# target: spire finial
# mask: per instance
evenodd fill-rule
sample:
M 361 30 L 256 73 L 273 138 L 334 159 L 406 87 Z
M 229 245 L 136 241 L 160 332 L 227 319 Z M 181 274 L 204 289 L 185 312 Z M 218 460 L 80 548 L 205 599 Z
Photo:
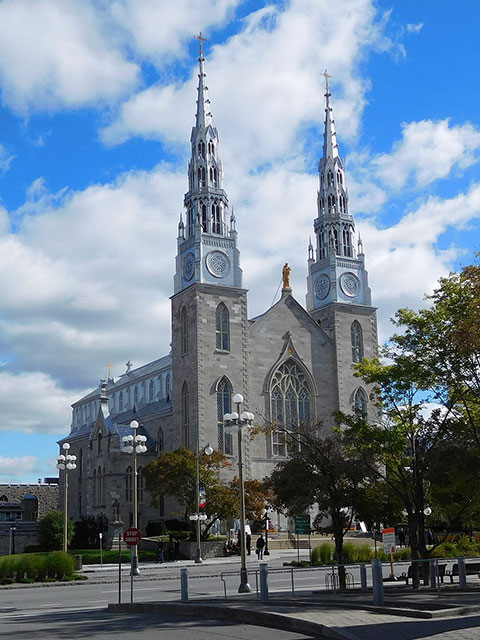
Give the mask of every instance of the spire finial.
M 326 90 L 327 95 L 329 92 L 329 86 L 328 79 L 332 77 L 332 76 L 328 74 L 327 70 L 326 68 L 323 74 L 320 74 L 325 78 Z
M 203 37 L 202 33 L 200 30 L 199 35 L 194 36 L 195 39 L 199 40 L 199 61 L 200 59 L 204 60 L 203 42 L 208 40 L 207 38 Z

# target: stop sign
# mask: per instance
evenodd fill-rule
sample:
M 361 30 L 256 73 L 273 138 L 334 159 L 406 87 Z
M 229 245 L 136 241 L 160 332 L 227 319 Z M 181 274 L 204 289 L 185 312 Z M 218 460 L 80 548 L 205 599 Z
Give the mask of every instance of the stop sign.
M 140 530 L 131 526 L 130 528 L 126 529 L 123 535 L 123 539 L 126 544 L 130 546 L 134 546 L 138 545 L 142 538 Z

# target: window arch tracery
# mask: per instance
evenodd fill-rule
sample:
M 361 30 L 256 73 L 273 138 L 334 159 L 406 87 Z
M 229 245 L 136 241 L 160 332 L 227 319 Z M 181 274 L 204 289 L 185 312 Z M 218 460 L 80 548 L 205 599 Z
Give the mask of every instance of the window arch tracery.
M 368 416 L 367 415 L 367 410 L 368 400 L 367 395 L 362 388 L 358 388 L 355 393 L 354 400 L 354 411 L 364 417 Z
M 362 328 L 360 324 L 357 320 L 354 320 L 351 326 L 351 336 L 352 358 L 352 362 L 357 363 L 361 362 L 364 356 L 363 343 L 363 333 Z
M 272 422 L 280 427 L 272 432 L 272 453 L 274 457 L 283 457 L 298 448 L 298 444 L 289 442 L 288 434 L 298 431 L 299 427 L 309 423 L 311 414 L 311 391 L 305 373 L 291 357 L 279 367 L 272 377 L 270 385 L 271 413 Z
M 229 312 L 225 304 L 222 302 L 217 307 L 215 316 L 216 338 L 216 349 L 223 351 L 230 351 L 230 329 Z

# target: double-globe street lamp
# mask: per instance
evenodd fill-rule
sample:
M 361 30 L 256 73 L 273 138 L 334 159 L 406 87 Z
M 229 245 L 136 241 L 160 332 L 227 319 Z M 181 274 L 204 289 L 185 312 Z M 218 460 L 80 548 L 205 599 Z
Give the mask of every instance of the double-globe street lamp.
M 240 583 L 238 590 L 239 593 L 250 592 L 251 590 L 248 579 L 246 555 L 245 520 L 245 502 L 242 449 L 242 429 L 252 425 L 254 414 L 250 412 L 241 410 L 244 399 L 241 394 L 235 394 L 232 399 L 237 411 L 223 415 L 226 431 L 232 433 L 238 432 L 238 461 L 239 475 L 240 497 L 240 544 L 241 560 Z
M 147 452 L 146 442 L 148 437 L 140 434 L 136 435 L 139 424 L 135 419 L 129 423 L 133 433 L 122 438 L 124 453 L 133 454 L 132 477 L 132 489 L 133 493 L 132 497 L 133 507 L 133 527 L 138 529 L 138 484 L 137 461 L 137 454 Z M 139 575 L 138 562 L 138 549 L 136 544 L 132 548 L 132 558 L 131 575 Z
M 65 454 L 60 454 L 57 458 L 57 463 L 56 465 L 57 469 L 64 471 L 64 502 L 63 535 L 63 551 L 67 553 L 68 541 L 68 481 L 69 471 L 76 469 L 76 456 L 68 453 L 71 445 L 67 442 L 63 442 L 62 448 Z
M 196 512 L 190 515 L 189 519 L 196 522 L 196 539 L 197 545 L 195 559 L 195 563 L 202 563 L 203 561 L 201 555 L 201 522 L 206 520 L 208 516 L 200 511 L 200 466 L 199 461 L 201 453 L 199 446 L 199 440 L 198 427 L 197 427 L 196 450 Z M 208 456 L 209 456 L 213 453 L 213 449 L 208 442 L 202 452 Z

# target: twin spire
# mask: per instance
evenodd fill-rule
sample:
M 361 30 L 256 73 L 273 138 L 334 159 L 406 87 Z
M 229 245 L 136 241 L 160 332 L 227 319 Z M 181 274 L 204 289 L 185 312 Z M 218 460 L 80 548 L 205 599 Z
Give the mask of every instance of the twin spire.
M 205 83 L 206 79 L 206 75 L 204 71 L 204 64 L 205 60 L 203 48 L 203 42 L 208 40 L 202 36 L 202 32 L 200 32 L 198 36 L 194 36 L 195 39 L 199 40 L 199 56 L 198 60 L 199 64 L 199 76 L 197 105 L 196 122 L 196 128 L 202 126 L 206 128 L 207 126 L 212 124 L 212 115 L 210 111 L 210 101 L 208 98 L 208 88 Z

